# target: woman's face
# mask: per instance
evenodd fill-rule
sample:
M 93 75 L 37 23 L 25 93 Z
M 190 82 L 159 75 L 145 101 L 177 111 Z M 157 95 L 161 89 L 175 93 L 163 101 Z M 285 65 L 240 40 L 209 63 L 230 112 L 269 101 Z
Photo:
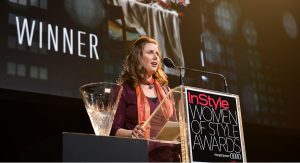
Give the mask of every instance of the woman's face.
M 158 48 L 156 44 L 152 43 L 146 43 L 144 47 L 142 56 L 140 61 L 143 66 L 146 70 L 147 76 L 148 77 L 152 76 L 157 71 L 159 64 L 160 61 Z

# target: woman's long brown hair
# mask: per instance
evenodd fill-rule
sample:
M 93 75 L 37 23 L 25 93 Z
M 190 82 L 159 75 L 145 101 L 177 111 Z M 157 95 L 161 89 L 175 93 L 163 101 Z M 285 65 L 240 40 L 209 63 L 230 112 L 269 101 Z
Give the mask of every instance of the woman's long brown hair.
M 145 36 L 141 36 L 134 42 L 131 49 L 129 53 L 124 60 L 122 72 L 118 80 L 116 81 L 120 84 L 122 84 L 127 83 L 134 87 L 137 84 L 145 82 L 146 76 L 146 70 L 141 63 L 141 58 L 143 54 L 143 50 L 145 46 L 145 44 L 149 43 L 153 43 L 159 47 L 158 42 L 151 38 L 152 37 Z M 162 63 L 162 57 L 159 48 L 159 55 L 160 61 L 158 64 L 158 68 L 156 72 L 153 76 L 154 80 L 155 79 L 162 85 L 168 84 L 168 82 L 167 75 L 164 73 Z

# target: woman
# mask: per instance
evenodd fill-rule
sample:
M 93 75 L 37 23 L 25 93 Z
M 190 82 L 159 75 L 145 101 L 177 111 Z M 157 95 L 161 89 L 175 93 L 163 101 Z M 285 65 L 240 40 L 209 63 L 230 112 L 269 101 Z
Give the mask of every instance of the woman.
M 168 90 L 167 86 L 168 82 L 166 74 L 163 72 L 161 60 L 161 56 L 158 43 L 153 39 L 146 36 L 142 36 L 135 41 L 123 65 L 123 70 L 118 82 L 119 84 L 123 85 L 123 91 L 118 106 L 110 134 L 116 136 L 136 138 L 149 138 L 151 134 L 149 129 L 144 129 L 141 127 L 158 105 L 163 98 L 165 97 Z M 165 117 L 169 117 L 175 113 L 170 105 L 166 107 Z M 163 149 L 165 153 L 171 151 L 165 147 Z M 153 150 L 153 156 L 156 155 L 158 150 Z M 166 160 L 170 162 L 174 160 Z M 153 158 L 151 155 L 149 159 Z M 172 158 L 167 159 L 174 159 L 171 155 Z

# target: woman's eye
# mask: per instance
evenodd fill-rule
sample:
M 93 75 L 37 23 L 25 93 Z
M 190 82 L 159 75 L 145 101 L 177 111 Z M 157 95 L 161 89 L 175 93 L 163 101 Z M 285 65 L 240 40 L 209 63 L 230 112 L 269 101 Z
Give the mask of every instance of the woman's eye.
M 153 51 L 149 51 L 148 54 L 153 54 L 154 52 Z

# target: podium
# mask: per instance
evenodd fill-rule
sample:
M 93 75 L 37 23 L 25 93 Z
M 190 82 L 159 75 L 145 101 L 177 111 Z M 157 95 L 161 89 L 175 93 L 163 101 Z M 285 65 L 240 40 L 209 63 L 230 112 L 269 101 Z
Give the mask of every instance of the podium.
M 154 146 L 173 146 L 178 149 L 180 149 L 180 144 L 174 145 L 173 143 L 165 141 L 166 142 L 140 139 L 134 139 L 126 138 L 111 136 L 99 136 L 90 134 L 70 133 L 63 133 L 62 146 L 62 161 L 65 162 L 140 162 L 159 161 L 164 162 L 169 160 L 161 159 L 153 155 L 161 153 L 153 153 L 153 151 L 148 151 Z
M 62 161 L 65 162 L 148 162 L 147 141 L 139 139 L 132 139 L 116 137 L 104 136 L 98 136 L 89 134 L 69 133 L 63 133 L 62 150 Z
M 239 99 L 238 95 L 185 86 L 181 85 L 169 91 L 166 96 L 142 127 L 149 132 L 146 140 L 114 137 L 107 137 L 103 136 L 68 134 L 64 135 L 63 150 L 63 161 L 109 161 L 149 162 L 149 144 L 154 142 L 165 145 L 180 146 L 180 161 L 185 162 L 246 162 L 246 156 Z

